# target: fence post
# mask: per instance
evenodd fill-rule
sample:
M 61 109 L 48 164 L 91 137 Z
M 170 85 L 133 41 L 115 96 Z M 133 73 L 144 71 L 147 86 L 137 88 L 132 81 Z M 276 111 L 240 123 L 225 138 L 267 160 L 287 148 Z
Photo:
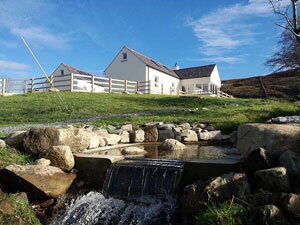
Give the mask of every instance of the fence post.
M 35 78 L 33 78 L 35 77 L 31 78 L 31 91 L 33 94 L 34 88 L 34 84 Z
M 72 72 L 71 74 L 70 77 L 71 75 L 70 80 L 70 91 L 73 92 L 74 90 L 73 83 L 74 85 L 74 76 Z
M 140 92 L 139 91 L 139 81 L 137 81 L 136 84 L 136 93 Z
M 110 76 L 109 81 L 109 93 L 112 93 L 112 78 Z
M 94 92 L 94 77 L 95 79 L 94 75 L 92 75 L 91 88 L 91 92 Z
M 124 80 L 124 92 L 127 92 L 127 80 Z
M 6 79 L 2 79 L 2 95 L 4 96 L 5 95 L 6 83 Z

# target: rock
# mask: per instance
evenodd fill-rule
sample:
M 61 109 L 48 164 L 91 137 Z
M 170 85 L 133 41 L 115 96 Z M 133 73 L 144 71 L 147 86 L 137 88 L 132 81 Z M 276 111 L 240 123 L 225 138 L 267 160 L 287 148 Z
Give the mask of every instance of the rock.
M 218 131 L 214 131 L 200 132 L 199 135 L 199 139 L 202 140 L 221 140 L 222 138 L 222 136 L 221 131 L 217 130 Z
M 287 213 L 293 215 L 299 216 L 300 214 L 300 196 L 292 193 L 287 194 L 283 195 L 281 199 L 280 200 L 280 204 L 282 209 Z
M 100 138 L 98 134 L 93 132 L 87 132 L 86 134 L 89 141 L 89 144 L 88 149 L 94 149 L 99 147 L 100 143 Z
M 110 130 L 116 130 L 118 128 L 116 127 L 111 125 L 107 125 L 107 129 Z
M 132 132 L 133 131 L 133 127 L 132 124 L 125 124 L 127 125 L 122 125 L 121 128 L 122 131 Z
M 296 123 L 300 124 L 300 116 L 283 116 L 285 117 L 280 117 L 272 118 L 272 119 L 267 122 L 269 122 L 277 124 L 281 124 Z
M 282 153 L 279 158 L 278 163 L 279 166 L 284 167 L 287 169 L 288 174 L 291 174 L 300 173 L 300 153 L 298 153 L 290 151 L 285 151 L 287 152 Z
M 140 143 L 144 142 L 145 136 L 145 132 L 143 130 L 139 129 L 140 130 L 137 130 L 131 133 L 130 135 L 130 139 L 132 143 Z
M 182 140 L 181 132 L 181 128 L 174 128 L 173 130 L 174 138 L 175 140 L 180 141 Z
M 267 169 L 263 170 L 260 170 L 255 172 L 255 180 L 256 186 L 265 190 L 268 190 L 274 193 L 279 192 L 286 192 L 286 193 L 290 191 L 289 178 L 286 169 L 283 167 L 276 167 L 274 168 Z
M 217 129 L 212 125 L 208 125 L 203 129 L 208 131 L 210 131 L 208 132 L 214 131 Z
M 6 146 L 6 145 L 5 141 L 0 139 L 0 150 Z
M 98 128 L 92 131 L 97 134 L 98 134 L 98 135 L 103 137 L 104 136 L 108 134 L 108 131 L 106 129 Z
M 107 141 L 104 137 L 100 136 L 99 139 L 99 147 L 103 147 L 107 145 Z
M 234 145 L 235 147 L 237 143 L 237 131 L 233 131 L 230 135 L 229 137 L 230 143 L 231 141 Z
M 50 87 L 49 92 L 59 92 L 61 91 L 57 88 L 51 88 Z
M 130 141 L 130 135 L 128 131 L 121 131 L 120 138 L 120 143 L 129 143 Z
M 37 160 L 34 162 L 34 165 L 39 165 L 48 166 L 52 163 L 51 162 L 49 159 L 41 158 Z
M 208 200 L 211 200 L 217 202 L 221 202 L 232 199 L 233 195 L 236 198 L 240 198 L 244 196 L 245 195 L 250 194 L 250 186 L 247 179 L 246 175 L 242 173 L 235 173 L 231 172 L 233 173 L 225 174 L 216 178 L 211 179 L 206 187 L 205 186 L 204 192 L 207 196 Z
M 143 149 L 136 147 L 132 146 L 134 147 L 128 147 L 123 149 L 122 152 L 123 155 L 143 155 L 148 154 L 146 153 L 148 152 Z
M 115 134 L 107 134 L 104 138 L 106 141 L 107 145 L 114 145 L 118 144 L 121 139 L 121 137 L 119 135 Z
M 26 151 L 35 154 L 37 154 L 47 150 L 53 146 L 63 145 L 67 145 L 71 148 L 72 152 L 79 152 L 85 150 L 89 147 L 90 141 L 89 132 L 87 132 L 82 128 L 74 128 L 73 126 L 69 126 L 64 128 L 55 127 L 39 128 L 32 128 L 25 134 L 24 139 L 24 147 Z
M 145 135 L 145 142 L 157 142 L 158 140 L 158 130 L 156 126 L 154 125 L 147 125 L 147 127 L 146 125 L 144 129 Z
M 46 151 L 41 153 L 40 156 L 41 157 L 48 159 L 51 161 L 51 165 L 59 168 L 65 171 L 69 171 L 73 169 L 75 163 L 73 154 L 69 146 L 59 145 L 61 146 L 53 146 Z
M 282 211 L 274 205 L 267 205 L 260 207 L 255 215 L 254 222 L 254 224 L 261 225 L 289 225 L 289 224 L 288 220 L 284 217 Z
M 300 152 L 300 125 L 278 124 L 245 124 L 239 126 L 238 131 L 237 148 L 241 153 L 246 154 L 251 151 L 260 147 L 264 147 L 267 151 L 267 154 L 275 158 L 280 156 L 281 153 L 287 150 L 295 151 L 296 152 Z
M 182 124 L 181 124 L 178 126 L 182 128 L 182 130 L 187 130 L 191 129 L 191 127 L 189 123 L 184 123 Z
M 8 136 L 5 140 L 6 144 L 11 147 L 14 148 L 19 149 L 17 150 L 21 150 L 25 149 L 23 147 L 23 141 L 26 131 L 17 131 L 13 133 Z
M 271 166 L 271 162 L 269 160 L 266 155 L 266 150 L 263 148 L 259 148 L 255 150 L 254 150 L 247 155 L 242 158 L 241 161 L 241 166 L 242 172 L 253 176 L 256 171 L 261 170 L 267 169 Z
M 160 130 L 171 130 L 176 126 L 173 124 L 159 124 L 161 125 L 157 125 L 157 128 Z
M 200 180 L 196 182 L 185 187 L 183 193 L 182 208 L 185 213 L 189 213 L 189 214 L 198 212 L 199 210 L 205 206 L 206 199 L 204 194 L 203 193 L 205 187 L 205 183 L 202 181 Z
M 158 130 L 158 141 L 161 142 L 167 139 L 174 139 L 174 132 L 171 130 Z
M 121 129 L 116 129 L 114 130 L 108 130 L 109 134 L 117 134 L 118 135 L 122 132 Z
M 185 142 L 196 142 L 198 141 L 198 137 L 196 132 L 191 130 L 185 130 L 181 133 L 182 139 Z
M 159 150 L 169 151 L 180 150 L 187 148 L 186 147 L 185 145 L 178 141 L 174 139 L 167 139 L 163 141 L 158 147 Z
M 39 165 L 29 165 L 25 166 L 15 165 L 10 165 L 4 169 L 0 170 L 0 177 L 3 182 L 10 190 L 21 191 L 25 191 L 29 195 L 35 198 L 44 198 L 48 197 L 52 198 L 56 198 L 66 193 L 70 187 L 76 176 L 75 174 L 71 173 L 65 173 L 60 169 L 56 167 Z

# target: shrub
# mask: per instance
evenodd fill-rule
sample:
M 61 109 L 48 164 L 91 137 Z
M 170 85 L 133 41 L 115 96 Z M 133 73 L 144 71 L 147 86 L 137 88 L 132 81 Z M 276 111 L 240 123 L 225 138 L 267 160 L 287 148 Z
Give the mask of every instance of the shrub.
M 198 215 L 196 219 L 197 219 L 196 225 L 252 225 L 251 215 L 250 210 L 248 207 L 241 204 L 226 202 L 219 205 L 216 205 L 212 204 L 208 205 L 207 209 L 202 212 Z

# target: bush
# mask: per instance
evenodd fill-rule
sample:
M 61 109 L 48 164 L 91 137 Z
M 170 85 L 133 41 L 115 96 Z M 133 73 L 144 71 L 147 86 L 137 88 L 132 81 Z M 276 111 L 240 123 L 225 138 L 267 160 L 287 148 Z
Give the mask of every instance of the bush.
M 197 220 L 196 225 L 252 225 L 251 213 L 249 208 L 241 204 L 226 202 L 225 203 L 218 205 L 214 205 L 212 204 L 208 205 L 207 209 L 205 210 L 197 216 Z

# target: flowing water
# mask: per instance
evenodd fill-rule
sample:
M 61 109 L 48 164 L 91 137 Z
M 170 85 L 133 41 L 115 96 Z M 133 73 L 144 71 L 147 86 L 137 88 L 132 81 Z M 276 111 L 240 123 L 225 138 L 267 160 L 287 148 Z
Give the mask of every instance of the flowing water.
M 79 196 L 68 205 L 64 213 L 55 219 L 51 224 L 78 225 L 87 224 L 91 225 L 95 224 L 104 225 L 169 225 L 171 217 L 176 207 L 176 192 L 180 183 L 181 176 L 183 169 L 183 163 L 175 160 L 149 160 L 132 160 L 125 163 L 121 163 L 113 164 L 109 167 L 103 189 L 103 194 L 100 192 L 90 192 L 85 195 Z

